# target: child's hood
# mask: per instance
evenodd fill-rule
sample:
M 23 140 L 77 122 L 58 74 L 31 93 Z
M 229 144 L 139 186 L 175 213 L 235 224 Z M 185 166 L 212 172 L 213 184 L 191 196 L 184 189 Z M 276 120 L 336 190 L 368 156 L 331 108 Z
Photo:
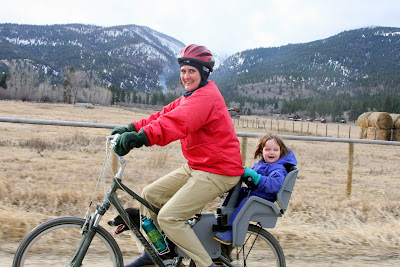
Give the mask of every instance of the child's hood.
M 292 151 L 288 151 L 287 155 L 284 157 L 279 158 L 275 163 L 284 165 L 289 164 L 293 165 L 297 165 L 297 160 L 293 152 Z
M 262 158 L 259 162 L 255 163 L 252 169 L 258 172 L 258 173 L 262 173 L 262 175 L 266 175 L 270 173 L 275 170 L 280 169 L 285 170 L 285 169 L 284 165 L 289 164 L 293 165 L 297 165 L 297 160 L 293 152 L 289 151 L 285 157 L 283 157 L 279 158 L 276 162 L 272 163 L 266 163 Z

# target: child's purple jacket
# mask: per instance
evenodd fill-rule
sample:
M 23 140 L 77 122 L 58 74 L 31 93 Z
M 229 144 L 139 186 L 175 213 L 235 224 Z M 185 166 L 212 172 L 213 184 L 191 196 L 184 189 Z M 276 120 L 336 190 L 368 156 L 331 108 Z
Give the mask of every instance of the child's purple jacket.
M 290 151 L 285 157 L 282 157 L 273 163 L 266 163 L 263 158 L 258 162 L 253 165 L 252 169 L 262 175 L 258 183 L 257 188 L 252 189 L 249 191 L 247 187 L 242 187 L 239 195 L 238 202 L 238 206 L 233 212 L 231 218 L 230 216 L 229 225 L 231 225 L 239 212 L 249 197 L 253 196 L 257 196 L 270 201 L 273 202 L 276 200 L 276 195 L 279 191 L 282 186 L 287 173 L 286 169 L 284 165 L 288 164 L 293 165 L 297 165 L 297 161 L 294 153 Z M 250 181 L 245 183 L 251 183 Z
M 282 186 L 287 173 L 285 166 L 286 164 L 297 165 L 297 160 L 293 152 L 289 151 L 285 157 L 279 158 L 276 162 L 272 163 L 266 163 L 263 158 L 258 162 L 253 165 L 252 169 L 256 171 L 259 174 L 261 174 L 261 179 L 259 180 L 257 188 L 252 190 L 250 193 L 250 196 L 254 195 L 272 201 L 276 201 L 276 195 L 279 191 Z

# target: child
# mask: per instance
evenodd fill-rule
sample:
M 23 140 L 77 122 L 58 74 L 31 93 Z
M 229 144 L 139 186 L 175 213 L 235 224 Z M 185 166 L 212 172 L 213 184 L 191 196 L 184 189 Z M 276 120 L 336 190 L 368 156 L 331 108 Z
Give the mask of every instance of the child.
M 246 201 L 251 196 L 257 196 L 272 202 L 276 201 L 276 195 L 282 186 L 287 173 L 285 165 L 297 165 L 297 161 L 293 152 L 285 145 L 280 137 L 272 134 L 267 134 L 261 138 L 254 154 L 254 159 L 261 157 L 260 161 L 259 161 L 253 165 L 252 170 L 245 167 L 245 171 L 242 177 L 251 177 L 252 181 L 248 183 L 247 179 L 244 180 L 245 184 L 252 183 L 256 184 L 256 188 L 250 190 L 246 187 L 242 187 L 238 200 L 239 206 L 234 210 L 228 224 L 231 226 L 236 216 Z M 232 244 L 232 229 L 224 232 L 217 232 L 214 238 L 220 242 L 227 245 Z

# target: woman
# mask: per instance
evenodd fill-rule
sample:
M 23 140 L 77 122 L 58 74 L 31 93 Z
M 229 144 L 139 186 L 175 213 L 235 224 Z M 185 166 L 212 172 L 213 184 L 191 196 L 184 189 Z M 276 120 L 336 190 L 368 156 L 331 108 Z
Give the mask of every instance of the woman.
M 184 48 L 178 56 L 178 62 L 180 66 L 180 80 L 186 90 L 183 96 L 164 107 L 162 111 L 152 114 L 148 118 L 133 122 L 127 126 L 115 128 L 112 134 L 118 133 L 122 135 L 116 140 L 115 152 L 120 155 L 128 154 L 132 147 L 136 147 L 158 145 L 163 146 L 180 139 L 183 154 L 187 160 L 187 164 L 157 180 L 143 189 L 142 197 L 161 210 L 157 216 L 142 206 L 141 213 L 157 222 L 168 238 L 182 249 L 195 263 L 197 267 L 215 266 L 207 252 L 202 245 L 193 230 L 186 222 L 208 203 L 237 184 L 244 171 L 241 158 L 239 141 L 234 130 L 233 124 L 223 98 L 214 82 L 207 80 L 213 69 L 214 63 L 212 54 L 206 47 L 192 44 Z M 149 259 L 148 255 L 144 252 L 139 258 L 125 266 L 144 266 Z

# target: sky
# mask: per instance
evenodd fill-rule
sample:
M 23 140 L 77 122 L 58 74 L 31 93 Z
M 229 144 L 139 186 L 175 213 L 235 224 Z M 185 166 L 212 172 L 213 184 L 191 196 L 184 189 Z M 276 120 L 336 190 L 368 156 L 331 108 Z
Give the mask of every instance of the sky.
M 9 23 L 43 25 L 78 23 L 95 25 L 103 27 L 132 24 L 146 26 L 177 39 L 187 45 L 193 43 L 207 46 L 210 50 L 222 56 L 227 56 L 240 51 L 262 47 L 276 47 L 288 44 L 304 43 L 322 39 L 332 36 L 344 31 L 366 27 L 377 26 L 400 27 L 400 1 L 396 0 L 246 0 L 204 0 L 200 1 L 180 0 L 13 0 L 0 0 L 0 23 Z

